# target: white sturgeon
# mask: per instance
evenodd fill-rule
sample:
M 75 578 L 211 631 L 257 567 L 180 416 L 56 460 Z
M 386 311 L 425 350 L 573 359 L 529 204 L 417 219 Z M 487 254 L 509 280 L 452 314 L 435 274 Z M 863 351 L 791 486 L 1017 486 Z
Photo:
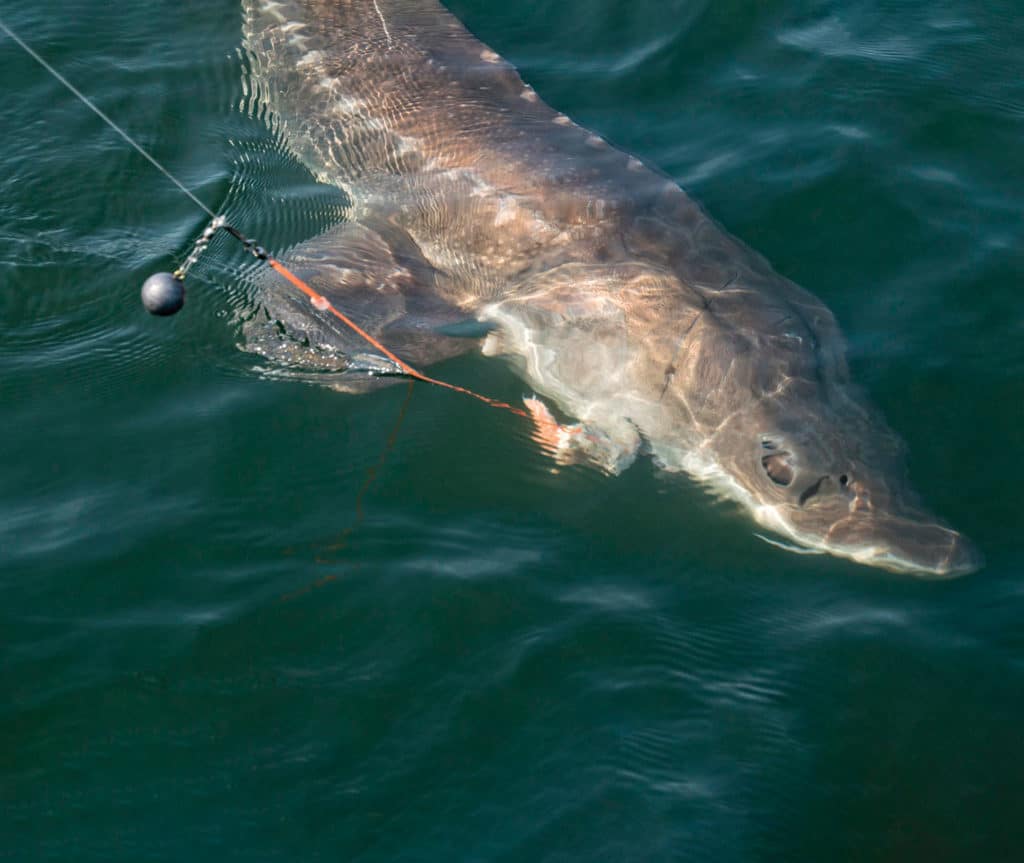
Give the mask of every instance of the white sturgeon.
M 349 221 L 296 247 L 287 260 L 313 286 L 413 365 L 427 364 L 473 348 L 510 358 L 530 387 L 576 422 L 560 426 L 538 399 L 528 403 L 560 461 L 584 460 L 617 474 L 644 451 L 664 470 L 685 472 L 743 505 L 760 525 L 802 549 L 822 551 L 893 570 L 940 577 L 976 570 L 981 558 L 966 538 L 923 509 L 907 481 L 902 443 L 849 380 L 841 336 L 832 313 L 815 297 L 774 272 L 765 260 L 724 231 L 672 182 L 546 105 L 511 66 L 433 0 L 246 0 L 244 32 L 254 98 L 274 129 L 320 181 L 342 187 L 352 203 Z M 263 303 L 286 327 L 362 374 L 338 387 L 359 390 L 367 369 L 389 371 L 389 361 L 283 285 L 267 285 Z M 491 328 L 485 339 L 455 338 L 445 325 L 470 319 Z

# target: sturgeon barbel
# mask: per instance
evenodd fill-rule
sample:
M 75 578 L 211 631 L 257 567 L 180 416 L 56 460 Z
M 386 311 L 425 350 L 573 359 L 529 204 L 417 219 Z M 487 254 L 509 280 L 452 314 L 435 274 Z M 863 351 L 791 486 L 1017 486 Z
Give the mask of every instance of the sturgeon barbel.
M 587 461 L 615 475 L 645 452 L 665 471 L 684 472 L 743 505 L 757 523 L 800 549 L 820 551 L 892 570 L 936 576 L 965 573 L 980 566 L 980 555 L 964 537 L 924 509 L 907 481 L 903 444 L 850 381 L 841 334 L 830 310 L 717 225 L 675 183 L 548 106 L 512 67 L 434 0 L 244 0 L 244 38 L 250 69 L 250 99 L 290 149 L 320 181 L 341 187 L 351 203 L 347 221 L 291 250 L 288 265 L 411 365 L 426 365 L 473 348 L 509 358 L 530 387 L 574 422 L 559 425 L 540 398 L 527 401 L 558 461 Z M 266 286 L 262 301 L 287 330 L 350 368 L 353 391 L 370 371 L 397 371 L 357 337 L 284 286 Z M 480 322 L 477 339 L 454 333 L 464 321 Z

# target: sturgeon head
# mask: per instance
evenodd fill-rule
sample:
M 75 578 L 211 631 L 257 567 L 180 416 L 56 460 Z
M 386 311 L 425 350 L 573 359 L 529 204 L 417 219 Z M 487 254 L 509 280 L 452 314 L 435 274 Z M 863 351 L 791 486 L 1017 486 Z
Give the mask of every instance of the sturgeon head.
M 934 577 L 962 575 L 981 567 L 982 557 L 968 539 L 925 509 L 908 480 L 904 444 L 849 378 L 840 333 L 831 313 L 815 298 L 773 272 L 749 273 L 723 291 L 703 291 L 701 309 L 691 312 L 661 402 L 680 427 L 691 431 L 652 442 L 656 458 L 684 469 L 741 503 L 759 524 L 801 550 L 826 553 L 894 571 Z M 664 443 L 674 437 L 685 445 Z
M 754 402 L 736 414 L 697 449 L 690 467 L 713 483 L 726 483 L 732 495 L 748 507 L 758 524 L 793 541 L 799 549 L 824 552 L 882 568 L 928 576 L 953 576 L 973 571 L 981 565 L 981 557 L 965 537 L 926 511 L 907 480 L 902 447 L 877 414 L 848 393 L 825 398 L 810 385 L 794 383 L 772 398 Z

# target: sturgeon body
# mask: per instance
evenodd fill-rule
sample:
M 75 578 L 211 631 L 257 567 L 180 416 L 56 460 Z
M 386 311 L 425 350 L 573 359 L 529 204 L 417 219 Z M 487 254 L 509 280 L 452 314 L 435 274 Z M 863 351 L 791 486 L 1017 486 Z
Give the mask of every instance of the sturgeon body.
M 531 388 L 576 422 L 564 427 L 532 403 L 558 460 L 586 460 L 614 474 L 645 452 L 666 471 L 685 472 L 742 504 L 760 525 L 804 549 L 826 552 L 889 569 L 936 576 L 964 573 L 980 566 L 980 556 L 963 536 L 925 511 L 907 482 L 902 443 L 849 380 L 842 338 L 833 315 L 817 298 L 774 272 L 766 261 L 720 228 L 676 184 L 545 104 L 515 70 L 434 0 L 245 0 L 244 32 L 252 98 L 277 134 L 320 181 L 341 187 L 351 203 L 347 222 L 292 249 L 287 261 L 318 290 L 411 365 L 426 365 L 473 348 L 510 359 Z M 357 390 L 369 371 L 397 371 L 352 333 L 281 283 L 265 287 L 263 303 L 285 328 L 352 371 L 350 389 Z M 468 319 L 488 328 L 483 339 L 452 335 Z

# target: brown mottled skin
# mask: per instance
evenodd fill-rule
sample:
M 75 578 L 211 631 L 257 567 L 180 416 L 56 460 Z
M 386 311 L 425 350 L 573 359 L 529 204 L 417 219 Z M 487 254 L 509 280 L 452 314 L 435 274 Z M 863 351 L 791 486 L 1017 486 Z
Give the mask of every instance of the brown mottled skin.
M 725 232 L 669 180 L 546 105 L 515 71 L 434 0 L 245 0 L 245 43 L 251 67 L 250 103 L 319 179 L 343 188 L 352 202 L 348 222 L 293 249 L 287 260 L 317 288 L 415 366 L 480 347 L 479 340 L 443 335 L 445 325 L 469 318 L 494 327 L 483 343 L 484 354 L 509 356 L 529 383 L 588 433 L 563 436 L 559 459 L 586 459 L 613 473 L 623 469 L 642 451 L 667 470 L 684 470 L 744 505 L 759 523 L 801 546 L 916 575 L 950 575 L 977 569 L 981 559 L 965 538 L 923 510 L 905 479 L 902 444 L 849 382 L 841 337 L 832 314 L 815 297 L 772 271 L 765 260 Z M 263 302 L 289 329 L 306 335 L 317 350 L 344 354 L 353 369 L 389 369 L 386 361 L 285 287 L 267 285 Z

